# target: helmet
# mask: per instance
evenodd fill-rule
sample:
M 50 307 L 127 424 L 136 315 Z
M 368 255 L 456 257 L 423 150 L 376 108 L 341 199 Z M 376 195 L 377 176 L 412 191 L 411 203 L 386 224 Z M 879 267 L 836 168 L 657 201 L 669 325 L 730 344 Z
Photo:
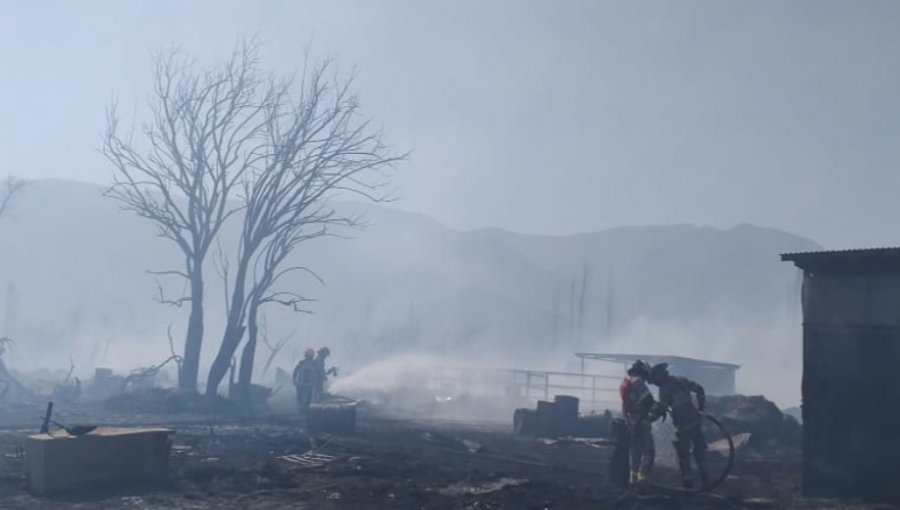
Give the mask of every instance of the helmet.
M 668 368 L 668 363 L 660 363 L 652 367 L 649 374 L 648 380 L 652 383 L 657 384 L 665 380 L 669 375 Z
M 649 376 L 651 368 L 648 363 L 638 358 L 627 371 L 628 375 L 636 376 L 646 378 Z
M 311 348 L 307 348 L 304 353 L 304 357 L 307 359 L 312 359 L 315 355 L 315 351 Z
M 321 348 L 316 352 L 320 355 L 323 356 L 329 356 L 330 354 L 330 349 L 326 346 Z

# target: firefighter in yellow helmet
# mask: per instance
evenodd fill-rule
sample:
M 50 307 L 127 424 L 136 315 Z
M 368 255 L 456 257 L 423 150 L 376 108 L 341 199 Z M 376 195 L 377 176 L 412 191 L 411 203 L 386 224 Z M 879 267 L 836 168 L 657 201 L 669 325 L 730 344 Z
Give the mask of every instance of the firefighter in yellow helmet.
M 646 382 L 651 369 L 650 364 L 638 359 L 629 369 L 619 388 L 622 401 L 622 411 L 628 426 L 630 441 L 629 457 L 630 461 L 630 481 L 632 485 L 641 484 L 649 474 L 653 466 L 655 458 L 655 449 L 651 426 L 652 419 L 651 412 L 655 404 L 654 398 L 650 392 Z

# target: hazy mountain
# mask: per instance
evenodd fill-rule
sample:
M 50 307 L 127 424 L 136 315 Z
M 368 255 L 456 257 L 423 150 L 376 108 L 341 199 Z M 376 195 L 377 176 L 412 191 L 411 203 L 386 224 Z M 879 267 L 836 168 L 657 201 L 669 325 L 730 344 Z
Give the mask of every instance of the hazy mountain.
M 818 249 L 814 242 L 785 232 L 748 225 L 723 230 L 689 225 L 626 227 L 573 236 L 528 235 L 493 229 L 464 232 L 452 230 L 425 216 L 367 205 L 369 228 L 352 234 L 353 239 L 313 240 L 296 253 L 294 263 L 314 269 L 327 283 L 323 287 L 310 277 L 285 283 L 318 301 L 310 305 L 314 316 L 271 307 L 266 314 L 271 338 L 296 331 L 296 339 L 285 351 L 282 363 L 287 365 L 301 348 L 328 343 L 343 366 L 352 366 L 402 350 L 416 349 L 493 359 L 494 364 L 545 366 L 551 352 L 564 362 L 566 354 L 578 349 L 653 350 L 746 361 L 752 366 L 763 364 L 762 351 L 784 364 L 781 353 L 799 350 L 799 338 L 789 338 L 797 324 L 798 282 L 794 267 L 779 261 L 779 252 Z M 187 311 L 155 303 L 156 283 L 147 270 L 178 269 L 182 264 L 172 244 L 155 236 L 151 225 L 122 210 L 96 186 L 64 181 L 39 181 L 18 198 L 11 216 L 0 222 L 4 245 L 0 261 L 0 292 L 7 320 L 3 328 L 20 342 L 12 361 L 25 365 L 41 362 L 67 365 L 70 352 L 82 372 L 97 364 L 147 365 L 167 354 L 166 326 L 172 324 L 176 344 L 181 342 Z M 212 347 L 220 333 L 224 298 L 211 256 L 208 266 L 208 347 Z M 183 288 L 178 279 L 162 277 L 164 291 L 175 297 Z M 236 225 L 231 225 L 223 242 L 226 249 L 232 245 Z

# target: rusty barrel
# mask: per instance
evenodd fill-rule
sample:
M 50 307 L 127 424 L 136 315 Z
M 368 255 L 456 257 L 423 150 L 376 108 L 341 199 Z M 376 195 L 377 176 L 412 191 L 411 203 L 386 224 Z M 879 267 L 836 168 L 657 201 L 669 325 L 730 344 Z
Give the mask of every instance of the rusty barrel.
M 536 410 L 537 424 L 537 435 L 547 437 L 555 435 L 553 429 L 554 402 L 548 401 L 538 401 Z
M 612 419 L 612 413 L 608 410 L 601 414 L 590 414 L 578 417 L 575 435 L 579 437 L 587 437 L 594 438 L 610 436 L 610 431 Z
M 518 434 L 529 435 L 537 435 L 539 431 L 539 427 L 536 410 L 524 408 L 515 409 L 513 420 L 514 431 Z
M 320 403 L 310 404 L 306 414 L 307 430 L 310 434 L 321 433 L 344 434 L 351 434 L 355 432 L 356 418 L 356 402 L 341 402 L 339 403 Z
M 629 467 L 630 461 L 629 457 L 630 441 L 629 430 L 625 421 L 621 419 L 613 419 L 610 423 L 610 435 L 615 444 L 608 468 L 608 478 L 611 483 L 623 487 L 627 486 L 629 482 Z
M 579 400 L 577 397 L 565 395 L 555 395 L 551 413 L 551 428 L 554 436 L 570 436 L 575 434 L 578 423 L 579 409 Z

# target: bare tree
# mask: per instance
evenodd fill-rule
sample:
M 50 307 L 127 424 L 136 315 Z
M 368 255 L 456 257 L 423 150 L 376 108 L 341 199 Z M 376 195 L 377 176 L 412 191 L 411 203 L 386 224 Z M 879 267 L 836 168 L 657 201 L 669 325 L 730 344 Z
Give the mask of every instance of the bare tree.
M 382 140 L 381 133 L 371 127 L 368 120 L 360 118 L 357 98 L 349 91 L 354 79 L 341 80 L 333 73 L 331 61 L 308 67 L 294 87 L 291 81 L 285 79 L 283 91 L 265 110 L 266 155 L 260 166 L 247 173 L 244 182 L 244 218 L 229 302 L 228 318 L 220 349 L 211 367 L 206 390 L 208 395 L 215 394 L 246 331 L 249 338 L 242 355 L 239 383 L 247 390 L 252 376 L 258 332 L 257 317 L 260 307 L 272 303 L 288 306 L 295 311 L 304 311 L 309 300 L 297 292 L 275 290 L 276 284 L 288 274 L 302 272 L 315 276 L 307 267 L 286 265 L 289 255 L 303 242 L 332 234 L 334 227 L 354 227 L 360 225 L 358 217 L 335 210 L 330 201 L 336 193 L 351 193 L 376 201 L 385 200 L 386 169 L 406 155 L 394 155 Z
M 258 337 L 262 342 L 268 352 L 265 363 L 262 370 L 261 375 L 265 375 L 269 371 L 275 360 L 284 348 L 294 337 L 297 331 L 293 331 L 273 343 L 269 339 L 267 322 L 264 315 L 259 322 L 258 333 Z M 242 369 L 243 367 L 243 356 L 242 358 Z
M 155 86 L 149 102 L 150 119 L 141 124 L 136 137 L 134 128 L 122 133 L 115 103 L 109 108 L 102 152 L 115 167 L 115 179 L 105 195 L 118 201 L 122 207 L 153 223 L 159 236 L 173 242 L 184 256 L 183 268 L 152 272 L 158 276 L 173 276 L 185 279 L 190 289 L 185 296 L 165 298 L 160 284 L 158 301 L 178 306 L 191 304 L 178 387 L 185 391 L 196 391 L 204 325 L 204 261 L 223 224 L 241 206 L 230 199 L 246 172 L 268 157 L 265 133 L 271 120 L 272 101 L 279 97 L 274 83 L 258 71 L 258 45 L 252 41 L 239 43 L 228 60 L 207 68 L 200 67 L 176 49 L 155 58 Z
M 12 176 L 7 176 L 3 181 L 2 188 L 0 191 L 0 218 L 4 217 L 8 212 L 14 197 L 22 191 L 28 182 Z
M 590 279 L 588 263 L 585 261 L 583 268 L 580 285 L 579 298 L 578 313 L 577 330 L 576 345 L 580 348 L 584 337 L 585 319 L 587 291 Z

